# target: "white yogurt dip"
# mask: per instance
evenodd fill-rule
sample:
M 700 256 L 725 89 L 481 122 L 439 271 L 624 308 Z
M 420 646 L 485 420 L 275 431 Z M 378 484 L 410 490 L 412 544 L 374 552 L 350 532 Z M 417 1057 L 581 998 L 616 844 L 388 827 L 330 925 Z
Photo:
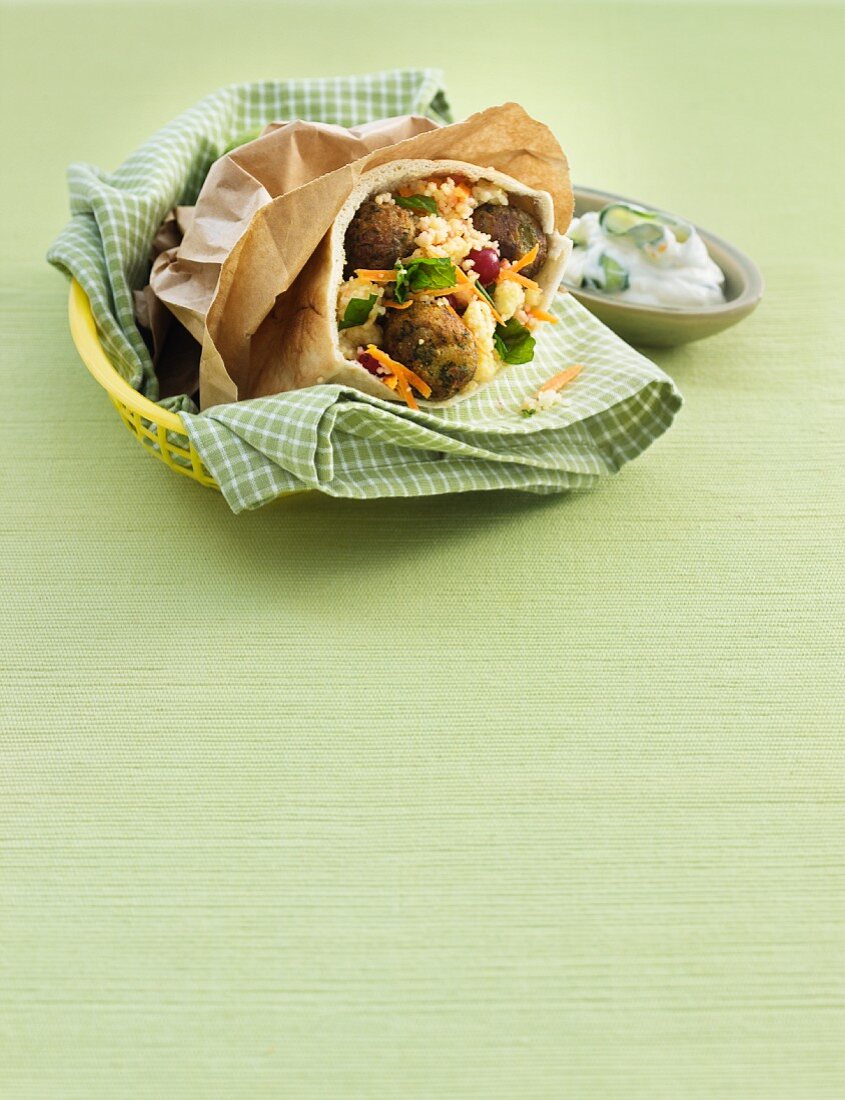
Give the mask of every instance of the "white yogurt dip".
M 645 305 L 668 307 L 708 306 L 724 303 L 724 274 L 710 257 L 704 243 L 693 226 L 679 219 L 630 204 L 614 203 L 574 219 L 567 233 L 574 245 L 564 276 L 566 284 L 608 294 L 617 299 Z

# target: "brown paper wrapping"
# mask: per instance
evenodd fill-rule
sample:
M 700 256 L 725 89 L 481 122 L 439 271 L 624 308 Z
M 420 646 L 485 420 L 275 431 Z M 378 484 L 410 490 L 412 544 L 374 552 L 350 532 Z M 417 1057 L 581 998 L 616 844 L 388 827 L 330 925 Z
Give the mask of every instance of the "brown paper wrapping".
M 260 137 L 214 163 L 181 243 L 157 257 L 150 280 L 154 293 L 201 343 L 200 384 L 201 407 L 271 394 L 316 383 L 332 361 L 331 325 L 335 322 L 327 289 L 334 246 L 331 231 L 336 216 L 364 172 L 395 160 L 459 160 L 504 172 L 532 189 L 548 192 L 553 199 L 557 231 L 565 232 L 572 218 L 573 200 L 566 158 L 552 132 L 513 102 L 474 114 L 463 122 L 440 127 L 429 119 L 412 116 L 389 119 L 348 130 L 337 126 L 300 122 L 272 125 Z
M 141 290 L 134 291 L 134 313 L 138 325 L 149 332 L 152 359 L 159 385 L 158 396 L 163 398 L 185 394 L 192 396 L 199 390 L 200 344 L 154 293 L 151 286 L 147 285 Z M 192 219 L 194 207 L 178 206 L 170 213 L 156 234 L 151 247 L 154 261 L 162 252 L 178 247 Z
M 315 178 L 362 157 L 373 150 L 436 126 L 432 120 L 418 116 L 401 116 L 348 129 L 335 125 L 297 121 L 269 124 L 260 136 L 213 163 L 194 208 L 180 207 L 184 222 L 180 243 L 156 252 L 150 282 L 154 294 L 201 343 L 204 336 L 206 317 L 218 284 L 221 267 L 257 211 L 274 199 L 312 182 Z M 193 216 L 185 220 L 184 212 L 190 210 Z

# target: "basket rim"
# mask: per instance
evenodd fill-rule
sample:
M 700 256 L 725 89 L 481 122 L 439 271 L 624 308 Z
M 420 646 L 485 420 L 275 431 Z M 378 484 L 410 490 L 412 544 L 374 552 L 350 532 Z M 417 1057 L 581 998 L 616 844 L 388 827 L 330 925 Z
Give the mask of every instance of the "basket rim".
M 185 435 L 185 425 L 178 415 L 157 405 L 133 388 L 118 372 L 107 356 L 100 340 L 89 299 L 84 289 L 76 279 L 72 278 L 69 292 L 68 315 L 72 339 L 79 355 L 89 372 L 113 399 L 166 430 Z

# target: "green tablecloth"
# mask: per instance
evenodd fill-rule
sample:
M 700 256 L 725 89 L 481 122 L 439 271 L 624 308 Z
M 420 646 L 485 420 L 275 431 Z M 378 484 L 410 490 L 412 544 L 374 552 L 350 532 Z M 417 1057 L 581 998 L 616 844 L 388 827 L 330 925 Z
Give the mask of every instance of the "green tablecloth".
M 427 4 L 423 15 L 377 0 L 367 7 L 278 5 L 38 4 L 0 7 L 0 68 L 5 118 L 1 466 L 0 769 L 0 1093 L 16 1100 L 95 1097 L 516 1098 L 815 1100 L 843 1095 L 843 550 L 842 71 L 843 11 L 832 6 Z M 65 326 L 65 284 L 42 257 L 65 217 L 64 165 L 83 158 L 110 167 L 181 108 L 228 81 L 425 64 L 443 66 L 457 116 L 510 97 L 553 124 L 570 156 L 575 179 L 676 209 L 747 249 L 764 268 L 768 296 L 751 321 L 713 341 L 654 355 L 685 392 L 685 415 L 644 457 L 596 493 L 561 499 L 492 494 L 355 503 L 309 495 L 234 518 L 221 498 L 177 477 L 142 454 L 75 357 Z M 473 42 L 468 56 L 441 50 L 445 26 Z

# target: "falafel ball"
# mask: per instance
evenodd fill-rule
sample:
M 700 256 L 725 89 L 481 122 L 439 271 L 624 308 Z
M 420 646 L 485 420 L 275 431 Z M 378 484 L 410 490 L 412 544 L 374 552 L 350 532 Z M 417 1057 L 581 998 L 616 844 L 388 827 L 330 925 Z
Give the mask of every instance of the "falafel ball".
M 515 206 L 486 203 L 476 208 L 472 216 L 473 225 L 479 231 L 486 234 L 499 243 L 500 257 L 514 262 L 531 250 L 535 244 L 539 245 L 537 257 L 520 272 L 528 278 L 534 278 L 544 265 L 548 249 L 547 239 L 538 221 L 532 214 Z
M 431 400 L 442 400 L 452 397 L 465 387 L 474 376 L 478 363 L 478 351 L 473 335 L 456 315 L 443 302 L 435 301 L 416 301 L 408 309 L 388 311 L 388 316 L 384 319 L 382 348 L 393 358 L 420 376 L 431 388 Z
M 417 228 L 413 214 L 407 209 L 391 203 L 378 204 L 371 199 L 362 204 L 346 230 L 345 241 L 346 262 L 348 275 L 358 268 L 393 269 L 397 261 L 413 252 Z

